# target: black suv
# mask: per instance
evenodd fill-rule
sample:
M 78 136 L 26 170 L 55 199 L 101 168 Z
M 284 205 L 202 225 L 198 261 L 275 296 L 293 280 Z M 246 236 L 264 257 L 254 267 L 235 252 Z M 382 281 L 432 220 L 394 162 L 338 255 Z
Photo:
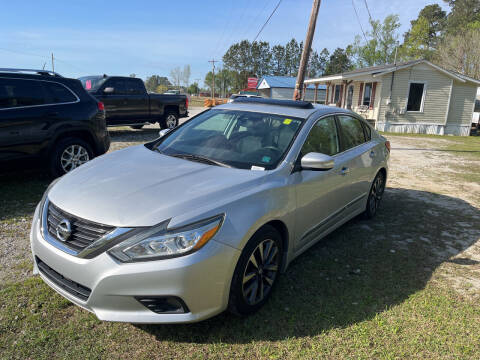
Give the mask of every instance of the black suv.
M 0 161 L 13 160 L 24 158 L 39 157 L 47 161 L 50 172 L 55 176 L 59 176 L 75 168 L 96 156 L 103 154 L 108 150 L 110 143 L 110 138 L 106 128 L 104 105 L 86 92 L 79 80 L 65 78 L 53 72 L 42 70 L 10 69 L 0 69 Z

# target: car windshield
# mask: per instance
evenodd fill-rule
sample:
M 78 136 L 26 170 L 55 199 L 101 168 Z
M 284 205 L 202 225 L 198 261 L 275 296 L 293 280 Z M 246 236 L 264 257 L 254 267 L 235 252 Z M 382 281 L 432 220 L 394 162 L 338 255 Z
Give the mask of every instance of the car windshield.
M 102 76 L 88 76 L 84 77 L 81 77 L 77 80 L 80 80 L 84 88 L 88 91 L 95 91 L 99 89 L 101 85 L 105 82 L 106 78 Z
M 274 169 L 283 158 L 303 122 L 303 119 L 265 113 L 231 110 L 212 109 L 201 114 L 169 133 L 156 144 L 153 149 L 167 155 L 181 157 L 190 160 L 244 169 Z

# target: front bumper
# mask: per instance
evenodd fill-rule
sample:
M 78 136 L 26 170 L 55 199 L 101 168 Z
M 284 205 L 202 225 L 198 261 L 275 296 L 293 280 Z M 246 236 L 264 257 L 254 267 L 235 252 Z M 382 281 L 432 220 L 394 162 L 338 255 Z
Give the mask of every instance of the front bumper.
M 211 317 L 225 310 L 227 306 L 231 279 L 241 251 L 212 240 L 197 252 L 186 256 L 163 260 L 133 263 L 119 263 L 104 252 L 92 259 L 77 258 L 58 249 L 44 240 L 41 231 L 37 208 L 34 218 L 30 235 L 33 255 L 62 276 L 91 290 L 87 300 L 83 300 L 59 286 L 41 271 L 40 275 L 45 282 L 61 295 L 77 305 L 94 313 L 100 320 L 139 323 L 172 323 L 195 322 Z M 148 309 L 138 301 L 135 297 L 156 297 L 159 296 L 173 296 L 181 299 L 188 307 L 189 313 L 171 314 L 158 314 Z M 38 271 L 37 263 L 34 271 Z

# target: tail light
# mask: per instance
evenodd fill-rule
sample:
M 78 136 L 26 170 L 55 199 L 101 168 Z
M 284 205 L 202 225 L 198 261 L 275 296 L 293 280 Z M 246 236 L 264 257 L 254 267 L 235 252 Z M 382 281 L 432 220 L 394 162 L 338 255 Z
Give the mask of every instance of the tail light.
M 387 140 L 385 143 L 385 147 L 386 147 L 389 153 L 390 153 L 391 149 L 391 145 L 389 141 Z
M 97 104 L 99 112 L 100 111 L 105 111 L 105 107 L 103 102 L 98 102 Z
M 188 107 L 189 101 L 187 96 L 186 99 L 185 107 L 188 109 Z

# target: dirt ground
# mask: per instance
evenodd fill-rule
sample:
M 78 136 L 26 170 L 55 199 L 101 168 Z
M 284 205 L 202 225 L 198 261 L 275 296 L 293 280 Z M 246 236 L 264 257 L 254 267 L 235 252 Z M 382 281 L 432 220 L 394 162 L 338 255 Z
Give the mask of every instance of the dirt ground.
M 395 240 L 395 245 L 400 249 L 406 249 L 418 242 L 422 242 L 436 258 L 439 265 L 434 272 L 463 294 L 480 297 L 480 182 L 463 175 L 467 170 L 480 173 L 480 157 L 465 157 L 444 149 L 451 143 L 449 139 L 394 136 L 389 138 L 392 145 L 388 185 L 383 202 L 387 212 L 396 207 L 396 202 L 401 203 L 400 199 L 411 200 L 412 207 L 399 206 L 396 216 L 404 219 L 400 227 L 396 218 L 389 218 L 372 226 L 366 225 L 358 225 L 371 229 L 373 236 L 380 237 L 377 226 L 389 229 L 388 237 Z M 0 176 L 0 188 L 11 191 L 10 199 L 4 204 L 8 209 L 0 220 L 0 284 L 13 281 L 20 281 L 31 276 L 31 258 L 28 235 L 35 205 L 49 180 L 46 176 L 29 173 Z M 158 126 L 149 126 L 141 130 L 132 130 L 128 128 L 111 129 L 112 144 L 110 151 L 152 140 L 158 136 Z M 40 176 L 39 182 L 33 181 L 25 177 Z M 412 221 L 405 220 L 412 215 Z M 413 206 L 414 212 L 408 213 Z M 421 221 L 414 221 L 421 216 Z

